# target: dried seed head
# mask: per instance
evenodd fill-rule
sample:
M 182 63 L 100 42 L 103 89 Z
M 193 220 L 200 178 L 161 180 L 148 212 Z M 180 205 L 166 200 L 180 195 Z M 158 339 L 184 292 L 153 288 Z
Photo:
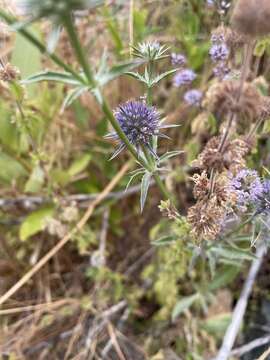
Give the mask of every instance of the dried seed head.
M 248 144 L 242 139 L 235 139 L 227 143 L 221 153 L 219 149 L 221 141 L 221 137 L 214 137 L 209 140 L 201 154 L 199 155 L 198 159 L 195 163 L 195 165 L 210 172 L 213 169 L 220 173 L 224 171 L 224 170 L 228 170 L 234 173 L 236 171 L 246 166 L 245 157 L 249 151 Z
M 200 201 L 195 205 L 189 209 L 187 218 L 192 227 L 192 233 L 201 239 L 207 239 L 214 240 L 219 233 L 221 229 L 221 225 L 224 219 L 225 215 L 225 209 L 217 205 L 216 200 L 213 198 L 207 201 L 204 200 Z
M 15 67 L 13 66 L 9 63 L 7 63 L 4 67 L 0 69 L 0 80 L 7 82 L 15 81 L 15 80 L 19 78 L 20 74 L 19 70 Z
M 233 112 L 238 113 L 243 119 L 251 121 L 259 116 L 261 107 L 261 96 L 255 87 L 255 86 L 250 83 L 245 83 L 243 87 L 241 99 L 239 100 L 239 86 L 240 86 L 238 81 L 227 80 L 219 83 L 214 84 L 208 91 L 206 95 L 206 100 L 204 104 L 208 109 L 210 111 L 216 115 L 218 119 L 219 119 Z
M 269 0 L 238 0 L 235 6 L 232 16 L 232 24 L 235 29 L 242 34 L 253 37 L 266 35 L 270 33 L 270 24 L 269 20 L 270 16 L 270 4 Z
M 201 199 L 205 197 L 208 194 L 209 190 L 209 179 L 205 170 L 200 174 L 194 174 L 192 178 L 195 184 L 194 186 L 193 193 L 195 199 Z
M 214 43 L 225 42 L 228 47 L 232 49 L 233 48 L 238 48 L 243 45 L 246 41 L 247 43 L 247 38 L 242 34 L 241 34 L 234 30 L 228 27 L 222 25 L 217 28 L 213 30 L 211 38 L 212 43 Z
M 265 95 L 262 99 L 261 111 L 260 116 L 262 120 L 266 120 L 270 118 L 270 97 L 266 96 Z

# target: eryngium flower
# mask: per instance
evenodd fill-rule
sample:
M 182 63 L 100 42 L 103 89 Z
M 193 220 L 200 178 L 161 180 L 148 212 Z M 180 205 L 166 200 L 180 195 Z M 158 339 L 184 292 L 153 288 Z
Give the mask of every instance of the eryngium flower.
M 114 115 L 120 126 L 122 130 L 127 137 L 131 144 L 132 144 L 139 150 L 140 146 L 145 146 L 150 150 L 152 154 L 156 156 L 151 146 L 151 142 L 152 136 L 167 137 L 163 134 L 160 134 L 159 130 L 167 126 L 161 126 L 160 121 L 160 116 L 158 112 L 155 108 L 151 106 L 147 106 L 146 103 L 137 101 L 128 101 L 120 106 L 115 110 Z M 112 158 L 116 156 L 125 148 L 125 144 L 121 142 L 119 146 L 113 155 Z M 115 133 L 108 134 L 107 138 L 115 139 L 119 139 L 118 134 L 114 132 Z
M 186 60 L 187 61 L 185 56 L 181 54 L 173 53 L 171 55 L 171 62 L 173 66 L 182 66 L 186 64 Z
M 270 24 L 269 20 L 270 16 L 270 4 L 269 0 L 238 0 L 235 6 L 232 16 L 232 23 L 235 29 L 241 33 L 245 35 L 254 37 L 258 36 L 262 36 L 266 35 L 270 33 Z
M 230 73 L 230 70 L 227 65 L 223 62 L 219 62 L 215 68 L 213 70 L 214 76 L 221 80 L 222 80 L 226 79 Z
M 187 104 L 191 106 L 200 106 L 202 97 L 203 95 L 201 91 L 196 89 L 194 89 L 187 91 L 184 95 L 184 99 Z
M 231 191 L 236 195 L 237 199 L 237 204 L 240 208 L 244 208 L 250 205 L 255 205 L 259 202 L 263 195 L 264 189 L 261 181 L 259 177 L 257 171 L 248 169 L 242 169 L 236 176 L 232 178 L 230 185 Z
M 25 13 L 34 18 L 53 17 L 57 20 L 62 17 L 71 12 L 77 10 L 82 10 L 88 8 L 93 8 L 103 4 L 105 0 L 20 0 L 19 5 Z
M 192 82 L 197 76 L 193 70 L 189 69 L 185 69 L 180 71 L 174 76 L 173 81 L 173 83 L 175 87 L 179 87 L 184 85 L 188 85 L 192 83 Z
M 219 44 L 214 44 L 210 49 L 209 53 L 211 57 L 212 61 L 216 62 L 223 61 L 227 60 L 229 55 L 229 50 L 226 44 L 225 43 L 221 43 Z

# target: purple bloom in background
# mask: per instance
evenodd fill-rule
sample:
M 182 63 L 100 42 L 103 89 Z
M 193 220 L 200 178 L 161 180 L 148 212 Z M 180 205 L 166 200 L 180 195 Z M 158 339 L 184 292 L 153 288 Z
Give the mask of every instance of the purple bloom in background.
M 171 62 L 173 66 L 182 66 L 186 64 L 186 57 L 184 55 L 175 53 L 172 53 L 171 56 Z
M 231 181 L 230 187 L 232 192 L 236 194 L 237 198 L 237 202 L 240 207 L 245 207 L 251 205 L 255 205 L 259 202 L 262 197 L 264 190 L 263 185 L 259 177 L 257 172 L 254 170 L 244 169 L 239 172 Z
M 216 62 L 220 61 L 224 61 L 228 58 L 229 54 L 229 50 L 226 44 L 224 43 L 220 43 L 222 44 L 214 44 L 210 49 L 209 53 L 211 57 L 212 61 Z
M 211 7 L 215 5 L 215 1 L 213 0 L 208 0 L 206 1 L 207 5 L 207 6 Z
M 122 130 L 129 140 L 138 150 L 141 146 L 145 146 L 155 155 L 154 151 L 151 147 L 151 140 L 152 136 L 156 135 L 162 137 L 167 137 L 164 135 L 159 133 L 159 129 L 167 127 L 160 125 L 160 117 L 159 113 L 155 108 L 151 106 L 147 106 L 146 103 L 138 101 L 128 101 L 120 106 L 115 110 L 114 115 L 120 126 Z M 117 133 L 114 132 L 107 135 L 106 137 L 112 139 L 116 139 L 120 141 L 120 144 L 113 155 L 112 158 L 116 157 L 125 147 L 125 145 L 119 138 Z
M 179 87 L 184 85 L 188 85 L 192 83 L 192 82 L 197 76 L 193 70 L 189 69 L 185 69 L 180 71 L 174 76 L 173 81 L 173 83 L 175 87 Z
M 187 104 L 193 106 L 200 106 L 201 100 L 203 95 L 201 91 L 196 89 L 194 89 L 187 91 L 184 95 L 184 99 Z
M 262 195 L 258 201 L 257 200 L 256 206 L 257 208 L 256 215 L 264 213 L 265 214 L 269 214 L 270 212 L 270 181 L 269 179 L 265 179 L 262 184 L 263 188 L 263 192 Z
M 213 70 L 214 76 L 220 79 L 221 80 L 226 79 L 226 77 L 230 74 L 230 70 L 224 62 L 221 62 L 217 64 L 217 65 Z
M 221 33 L 216 34 L 215 32 L 213 35 L 212 33 L 211 40 L 212 44 L 216 44 L 225 43 L 225 35 Z

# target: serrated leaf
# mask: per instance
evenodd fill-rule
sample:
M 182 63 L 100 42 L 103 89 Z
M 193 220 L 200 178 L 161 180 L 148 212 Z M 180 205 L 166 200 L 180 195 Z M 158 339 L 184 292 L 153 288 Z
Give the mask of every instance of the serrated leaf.
M 83 155 L 76 159 L 72 164 L 68 170 L 68 174 L 71 176 L 74 176 L 85 170 L 89 163 L 92 157 L 90 154 L 83 154 Z
M 43 81 L 52 81 L 59 82 L 71 85 L 79 85 L 81 84 L 78 80 L 73 77 L 73 75 L 67 72 L 48 71 L 44 71 L 35 74 L 21 81 L 22 84 L 30 84 L 37 83 Z
M 132 71 L 129 71 L 124 74 L 130 76 L 139 81 L 143 83 L 143 84 L 147 84 L 147 82 L 143 75 L 139 74 L 140 73 L 136 73 Z
M 195 294 L 190 296 L 182 298 L 175 306 L 172 313 L 172 320 L 174 320 L 186 310 L 190 308 L 200 296 L 199 294 Z
M 178 71 L 180 69 L 173 69 L 156 76 L 153 80 L 152 78 L 151 84 L 152 86 L 158 83 L 165 78 Z
M 141 212 L 142 212 L 144 207 L 147 196 L 148 191 L 150 184 L 152 174 L 148 172 L 146 172 L 143 177 L 142 179 L 141 186 L 141 195 L 140 200 Z
M 45 228 L 47 220 L 51 218 L 53 218 L 52 217 L 54 213 L 54 208 L 52 207 L 46 207 L 48 208 L 43 208 L 31 213 L 30 215 L 26 217 L 26 218 L 21 225 L 19 233 L 20 239 L 23 241 L 27 240 L 27 239 L 41 231 Z

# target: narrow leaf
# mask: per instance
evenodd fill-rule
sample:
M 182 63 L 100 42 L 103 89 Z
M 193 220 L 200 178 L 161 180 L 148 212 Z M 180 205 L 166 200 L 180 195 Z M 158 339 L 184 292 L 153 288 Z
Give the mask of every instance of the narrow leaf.
M 146 172 L 143 177 L 142 179 L 141 186 L 141 195 L 140 199 L 141 211 L 142 212 L 144 207 L 147 196 L 148 190 L 150 185 L 151 177 L 151 173 L 147 172 Z

